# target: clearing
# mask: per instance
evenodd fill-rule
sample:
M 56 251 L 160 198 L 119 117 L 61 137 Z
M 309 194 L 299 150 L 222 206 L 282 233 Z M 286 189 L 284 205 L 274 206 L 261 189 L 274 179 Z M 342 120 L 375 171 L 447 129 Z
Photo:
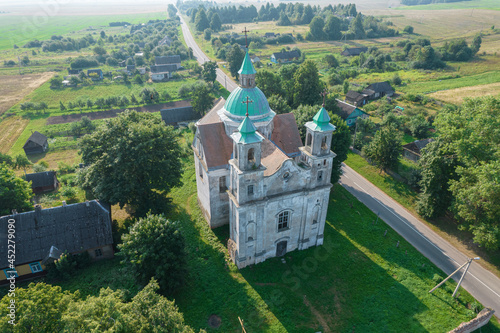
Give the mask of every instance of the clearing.
M 40 74 L 9 75 L 0 75 L 0 116 L 11 107 L 51 78 L 53 74 L 52 72 L 47 72 Z
M 471 98 L 489 96 L 495 96 L 500 97 L 500 82 L 488 84 L 469 87 L 465 87 L 461 88 L 446 90 L 436 92 L 429 95 L 431 97 L 448 103 L 457 104 L 461 104 L 464 100 L 464 98 Z
M 10 117 L 0 123 L 0 153 L 7 153 L 9 150 L 17 140 L 29 122 L 29 120 L 21 117 Z

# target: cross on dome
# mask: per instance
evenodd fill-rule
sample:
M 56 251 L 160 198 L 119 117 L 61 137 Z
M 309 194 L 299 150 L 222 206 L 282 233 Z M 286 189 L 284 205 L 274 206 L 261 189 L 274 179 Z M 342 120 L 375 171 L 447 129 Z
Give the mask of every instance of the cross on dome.
M 242 32 L 245 34 L 245 44 L 247 49 L 248 49 L 247 34 L 247 32 L 251 32 L 246 29 L 246 28 L 246 26 Z

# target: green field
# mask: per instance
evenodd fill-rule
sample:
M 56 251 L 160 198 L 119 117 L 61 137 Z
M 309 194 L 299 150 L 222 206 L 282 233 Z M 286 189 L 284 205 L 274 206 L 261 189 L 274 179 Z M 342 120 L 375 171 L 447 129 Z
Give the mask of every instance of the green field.
M 500 2 L 496 0 L 473 0 L 471 1 L 465 1 L 446 3 L 442 3 L 426 5 L 412 6 L 408 6 L 396 7 L 393 9 L 400 10 L 432 10 L 467 9 L 471 8 L 477 9 L 500 10 Z
M 149 20 L 160 19 L 165 19 L 167 15 L 163 12 L 158 12 L 154 13 L 145 13 L 117 15 L 66 15 L 46 17 L 40 19 L 40 23 L 34 23 L 35 16 L 23 16 L 4 14 L 0 15 L 0 35 L 3 36 L 0 40 L 0 50 L 12 48 L 14 44 L 21 46 L 30 41 L 35 39 L 42 40 L 50 39 L 51 35 L 64 35 L 73 32 L 77 32 L 83 29 L 87 29 L 91 25 L 98 33 L 100 28 L 105 27 L 109 27 L 109 22 L 121 21 L 125 21 L 133 24 L 144 23 Z M 88 31 L 91 33 L 95 31 Z

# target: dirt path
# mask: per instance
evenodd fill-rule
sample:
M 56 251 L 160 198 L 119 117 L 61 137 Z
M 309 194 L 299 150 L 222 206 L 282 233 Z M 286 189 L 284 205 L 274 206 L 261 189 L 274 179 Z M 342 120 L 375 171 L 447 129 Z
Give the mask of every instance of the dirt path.
M 190 102 L 185 100 L 181 101 L 178 101 L 144 106 L 140 107 L 131 107 L 123 109 L 115 109 L 103 111 L 90 112 L 49 117 L 47 120 L 47 125 L 56 124 L 68 123 L 78 121 L 84 116 L 87 116 L 91 120 L 112 118 L 117 116 L 121 112 L 125 111 L 127 109 L 131 110 L 135 110 L 139 112 L 158 112 L 162 109 L 169 109 L 174 108 L 185 107 L 190 106 Z
M 331 329 L 329 327 L 328 323 L 318 310 L 313 307 L 307 298 L 305 294 L 303 300 L 304 303 L 311 311 L 321 325 L 325 333 L 327 333 L 331 332 Z
M 54 73 L 52 72 L 46 72 L 41 74 L 8 75 L 4 75 L 0 76 L 0 115 L 1 115 L 22 99 L 44 83 L 52 77 Z

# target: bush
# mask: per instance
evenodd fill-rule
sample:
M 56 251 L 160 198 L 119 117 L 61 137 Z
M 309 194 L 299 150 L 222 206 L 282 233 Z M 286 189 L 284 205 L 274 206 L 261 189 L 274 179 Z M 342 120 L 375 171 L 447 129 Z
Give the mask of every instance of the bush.
M 47 272 L 48 270 L 47 278 L 53 280 L 64 280 L 69 278 L 75 274 L 77 270 L 87 267 L 90 264 L 91 260 L 90 256 L 87 251 L 78 254 L 72 255 L 67 252 L 63 253 L 59 259 L 47 265 Z

